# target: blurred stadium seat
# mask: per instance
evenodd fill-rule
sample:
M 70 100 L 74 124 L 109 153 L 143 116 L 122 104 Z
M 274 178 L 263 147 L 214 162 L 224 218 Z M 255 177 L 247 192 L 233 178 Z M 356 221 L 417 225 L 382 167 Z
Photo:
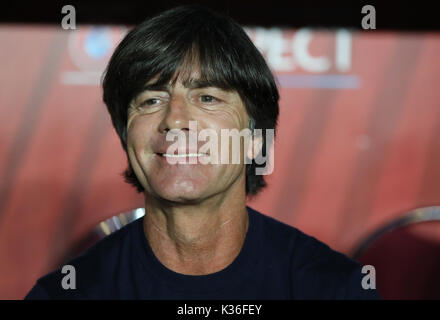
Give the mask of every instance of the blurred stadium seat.
M 353 252 L 352 257 L 364 265 L 373 265 L 376 270 L 376 285 L 383 299 L 440 299 L 440 206 L 419 208 L 407 213 L 392 221 L 366 238 L 357 249 Z

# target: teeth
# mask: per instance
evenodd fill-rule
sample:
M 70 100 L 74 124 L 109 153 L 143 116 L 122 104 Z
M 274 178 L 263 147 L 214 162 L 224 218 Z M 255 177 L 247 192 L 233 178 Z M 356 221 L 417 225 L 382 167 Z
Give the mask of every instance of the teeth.
M 164 157 L 176 158 L 191 157 L 198 157 L 205 156 L 205 154 L 197 153 L 190 153 L 188 154 L 163 154 Z

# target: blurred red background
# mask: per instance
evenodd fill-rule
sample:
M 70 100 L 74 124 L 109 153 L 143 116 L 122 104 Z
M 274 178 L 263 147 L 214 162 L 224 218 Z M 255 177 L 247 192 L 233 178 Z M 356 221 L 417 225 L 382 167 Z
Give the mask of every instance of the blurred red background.
M 440 204 L 440 67 L 438 60 L 440 49 L 440 33 L 428 32 L 421 33 L 304 29 L 289 30 L 253 28 L 246 29 L 257 46 L 261 50 L 278 79 L 281 97 L 279 126 L 274 151 L 274 172 L 267 178 L 268 188 L 248 204 L 252 207 L 296 227 L 348 255 L 360 241 L 380 226 L 414 208 Z M 143 205 L 142 195 L 123 182 L 121 175 L 126 165 L 126 159 L 101 98 L 100 76 L 114 48 L 127 31 L 125 27 L 79 25 L 77 30 L 63 30 L 59 27 L 38 26 L 2 25 L 0 29 L 0 206 L 0 299 L 22 299 L 38 278 L 61 264 L 72 251 L 100 222 L 114 215 Z

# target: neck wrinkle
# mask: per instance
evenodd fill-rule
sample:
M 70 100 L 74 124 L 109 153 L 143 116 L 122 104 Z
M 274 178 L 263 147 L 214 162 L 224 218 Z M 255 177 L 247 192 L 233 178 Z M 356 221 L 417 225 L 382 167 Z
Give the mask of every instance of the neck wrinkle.
M 209 231 L 204 231 L 201 235 L 197 235 L 190 239 L 186 236 L 182 236 L 181 233 L 173 231 L 173 226 L 167 225 L 166 231 L 158 227 L 153 220 L 146 216 L 144 222 L 144 232 L 152 250 L 158 260 L 166 267 L 176 272 L 190 275 L 199 275 L 213 273 L 227 267 L 239 254 L 244 243 L 249 224 L 246 207 L 244 209 L 246 215 L 238 212 L 232 217 L 224 221 L 218 223 L 214 223 Z M 234 221 L 238 223 L 230 224 Z

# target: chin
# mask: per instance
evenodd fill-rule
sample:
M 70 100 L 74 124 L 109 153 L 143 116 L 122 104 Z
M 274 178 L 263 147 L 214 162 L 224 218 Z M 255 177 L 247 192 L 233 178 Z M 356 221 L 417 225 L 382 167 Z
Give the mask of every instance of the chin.
M 200 181 L 194 181 L 187 179 L 188 180 L 174 181 L 170 181 L 167 183 L 159 185 L 154 188 L 155 192 L 159 198 L 169 201 L 174 202 L 178 202 L 182 203 L 187 202 L 195 202 L 202 199 L 207 193 L 208 189 L 206 185 Z

